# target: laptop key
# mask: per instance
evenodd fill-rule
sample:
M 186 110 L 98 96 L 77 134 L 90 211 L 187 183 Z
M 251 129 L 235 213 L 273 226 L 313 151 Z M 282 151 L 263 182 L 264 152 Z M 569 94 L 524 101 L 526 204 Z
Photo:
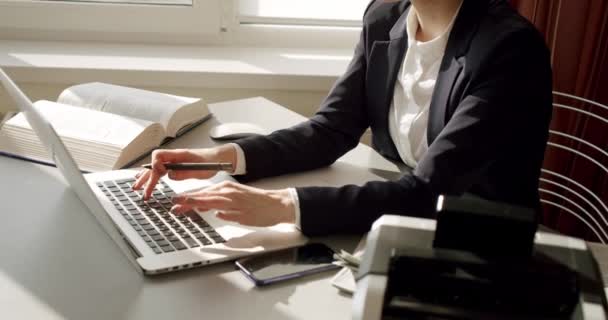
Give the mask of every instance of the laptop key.
M 164 246 L 169 245 L 169 242 L 165 240 L 159 240 L 161 241 L 157 241 L 157 244 L 161 246 Z
M 158 254 L 162 253 L 162 250 L 161 249 L 157 247 L 153 247 L 152 249 L 154 252 L 154 253 Z
M 159 234 L 157 235 L 152 236 L 152 239 L 157 242 L 164 240 L 164 237 Z
M 206 221 L 202 220 L 198 221 L 193 222 L 200 227 L 202 228 L 205 227 L 209 227 L 209 225 Z
M 219 236 L 217 237 L 212 237 L 212 240 L 216 243 L 223 243 L 227 241 L 223 238 L 224 237 Z
M 191 247 L 197 247 L 199 246 L 197 242 L 193 238 L 189 237 L 188 238 L 184 238 L 184 239 L 190 248 Z
M 193 221 L 197 221 L 202 220 L 202 219 L 199 214 L 193 211 L 189 211 L 183 214 L 183 215 L 189 218 Z
M 118 184 L 123 184 L 131 182 L 135 182 L 135 179 L 131 178 L 123 178 L 125 179 L 120 179 L 113 181 Z
M 170 243 L 172 243 L 174 247 L 178 250 L 183 250 L 187 248 L 181 241 L 173 241 Z
M 176 251 L 169 245 L 165 245 L 167 246 L 161 246 L 162 251 L 166 253 L 167 252 L 171 252 Z

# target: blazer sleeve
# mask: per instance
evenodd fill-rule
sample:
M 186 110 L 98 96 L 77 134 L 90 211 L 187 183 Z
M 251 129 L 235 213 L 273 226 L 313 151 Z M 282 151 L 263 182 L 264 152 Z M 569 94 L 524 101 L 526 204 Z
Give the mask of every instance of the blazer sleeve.
M 483 69 L 477 71 L 469 83 L 467 93 L 461 100 L 450 119 L 411 174 L 406 174 L 396 181 L 372 181 L 361 186 L 349 185 L 337 188 L 329 187 L 311 187 L 297 188 L 301 212 L 301 230 L 308 236 L 340 232 L 366 232 L 373 222 L 383 214 L 395 214 L 432 217 L 437 196 L 441 194 L 463 194 L 484 175 L 486 169 L 507 152 L 518 152 L 516 143 L 529 134 L 535 134 L 536 130 L 530 130 L 544 113 L 528 107 L 541 100 L 534 98 L 547 95 L 538 91 L 546 90 L 550 98 L 551 86 L 549 60 L 544 44 L 528 32 L 512 34 L 490 51 Z M 513 48 L 527 48 L 524 50 L 513 50 Z M 521 103 L 528 100 L 532 103 Z
M 235 142 L 242 148 L 246 156 L 247 168 L 247 175 L 238 176 L 239 181 L 246 181 L 293 172 L 309 170 L 329 165 L 357 145 L 361 136 L 369 125 L 368 118 L 363 104 L 365 100 L 366 50 L 366 27 L 364 26 L 359 42 L 356 46 L 353 57 L 345 73 L 337 81 L 315 115 L 305 122 L 290 128 L 276 131 L 267 136 L 242 139 Z

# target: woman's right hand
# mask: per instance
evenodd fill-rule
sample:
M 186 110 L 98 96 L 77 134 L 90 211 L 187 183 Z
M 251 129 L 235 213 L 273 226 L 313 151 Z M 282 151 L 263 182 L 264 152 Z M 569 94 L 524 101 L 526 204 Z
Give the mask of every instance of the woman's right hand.
M 236 166 L 236 150 L 231 144 L 218 147 L 205 149 L 190 149 L 156 150 L 152 152 L 151 161 L 152 169 L 145 169 L 136 175 L 137 180 L 133 186 L 133 190 L 138 190 L 144 187 L 143 198 L 145 200 L 149 199 L 159 179 L 167 173 L 170 179 L 177 180 L 181 180 L 193 178 L 202 179 L 206 179 L 215 175 L 217 171 L 194 170 L 178 171 L 167 170 L 164 163 L 193 163 L 216 162 L 227 162 L 232 163 L 234 169 Z

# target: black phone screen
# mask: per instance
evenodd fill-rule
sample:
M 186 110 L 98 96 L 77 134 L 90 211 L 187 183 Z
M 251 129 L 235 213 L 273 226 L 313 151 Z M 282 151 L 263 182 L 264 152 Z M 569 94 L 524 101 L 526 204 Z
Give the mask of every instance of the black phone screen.
M 339 268 L 339 266 L 332 264 L 334 251 L 325 245 L 320 243 L 311 243 L 303 246 L 282 250 L 261 255 L 242 259 L 236 261 L 236 265 L 240 269 L 257 285 L 264 285 L 284 280 L 296 278 L 315 273 Z

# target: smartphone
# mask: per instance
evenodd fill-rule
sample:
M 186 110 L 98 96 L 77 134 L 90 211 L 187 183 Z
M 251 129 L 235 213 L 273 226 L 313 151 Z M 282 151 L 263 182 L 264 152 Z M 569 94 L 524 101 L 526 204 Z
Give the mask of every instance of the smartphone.
M 258 286 L 262 286 L 290 279 L 299 278 L 308 275 L 340 268 L 340 266 L 332 264 L 334 252 L 331 248 L 321 243 L 310 243 L 302 246 L 286 249 L 257 256 L 240 259 L 235 262 L 236 266 L 251 280 Z

